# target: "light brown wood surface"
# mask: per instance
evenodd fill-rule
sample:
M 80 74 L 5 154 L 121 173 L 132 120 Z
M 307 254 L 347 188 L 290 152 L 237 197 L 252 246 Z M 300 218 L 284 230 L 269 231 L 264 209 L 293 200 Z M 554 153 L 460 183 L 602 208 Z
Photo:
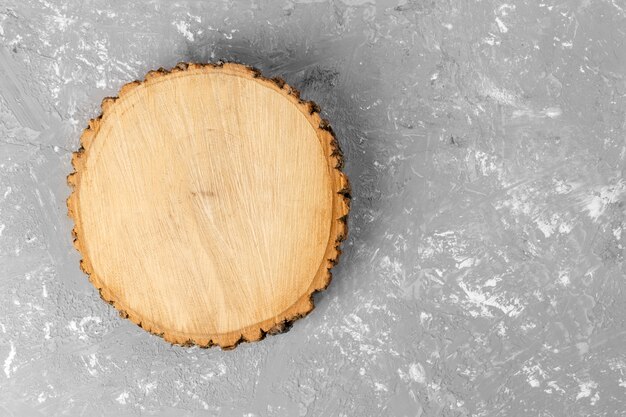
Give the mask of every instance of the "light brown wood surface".
M 83 257 L 81 265 L 105 300 L 143 328 L 177 344 L 232 347 L 243 341 L 254 341 L 289 328 L 291 322 L 313 310 L 312 294 L 330 284 L 330 269 L 339 257 L 339 244 L 347 234 L 346 219 L 349 209 L 349 183 L 341 171 L 342 157 L 333 133 L 314 103 L 301 100 L 298 93 L 281 80 L 264 78 L 256 70 L 237 64 L 229 63 L 213 65 L 181 64 L 169 71 L 160 70 L 149 73 L 144 81 L 126 84 L 117 97 L 103 100 L 101 118 L 92 120 L 80 139 L 82 147 L 73 157 L 74 172 L 67 178 L 74 191 L 68 200 L 69 215 L 75 220 L 75 244 Z

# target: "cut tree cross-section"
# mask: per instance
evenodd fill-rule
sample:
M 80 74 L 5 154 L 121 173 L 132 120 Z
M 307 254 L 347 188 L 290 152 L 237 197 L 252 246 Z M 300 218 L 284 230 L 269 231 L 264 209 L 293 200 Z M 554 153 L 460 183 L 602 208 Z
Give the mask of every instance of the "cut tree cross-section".
M 145 80 L 124 85 L 117 98 L 104 99 L 101 118 L 93 119 L 81 137 L 81 149 L 73 155 L 74 172 L 67 179 L 73 190 L 68 200 L 68 210 L 75 223 L 75 245 L 82 255 L 81 266 L 106 301 L 114 305 L 123 316 L 174 344 L 233 347 L 242 341 L 255 341 L 288 328 L 292 322 L 313 310 L 312 293 L 326 288 L 331 278 L 330 270 L 338 260 L 340 242 L 346 238 L 350 195 L 348 179 L 341 171 L 343 160 L 336 138 L 314 103 L 301 100 L 297 91 L 280 79 L 266 79 L 256 70 L 233 62 L 203 65 L 182 63 L 169 71 L 161 70 L 148 73 Z

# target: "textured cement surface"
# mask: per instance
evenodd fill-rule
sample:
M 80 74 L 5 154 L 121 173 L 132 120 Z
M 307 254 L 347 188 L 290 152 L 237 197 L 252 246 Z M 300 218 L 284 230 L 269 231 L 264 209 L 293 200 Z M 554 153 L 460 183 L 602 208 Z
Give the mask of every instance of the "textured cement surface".
M 624 254 L 626 185 L 626 4 L 623 0 L 519 2 L 475 1 L 257 1 L 253 2 L 0 0 L 0 416 L 626 416 L 626 307 Z M 72 249 L 65 204 L 70 155 L 87 120 L 99 114 L 99 101 L 153 68 L 173 66 L 178 61 L 206 61 L 234 59 L 283 77 L 321 105 L 341 140 L 354 188 L 350 238 L 330 289 L 317 298 L 317 309 L 288 333 L 227 352 L 173 347 L 126 321 L 100 299 L 78 267 L 79 255 Z

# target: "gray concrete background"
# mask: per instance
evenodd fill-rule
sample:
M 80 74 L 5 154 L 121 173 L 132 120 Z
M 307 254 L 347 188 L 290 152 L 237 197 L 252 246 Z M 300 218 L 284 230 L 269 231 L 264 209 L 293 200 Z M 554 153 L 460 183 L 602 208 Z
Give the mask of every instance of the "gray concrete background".
M 624 253 L 626 185 L 626 1 L 542 1 L 538 2 L 366 0 L 245 2 L 0 0 L 0 416 L 626 416 L 626 310 Z M 79 255 L 72 249 L 65 205 L 70 155 L 87 120 L 99 114 L 99 101 L 153 68 L 174 66 L 178 61 L 206 61 L 229 58 L 259 67 L 269 76 L 280 75 L 320 105 L 338 133 L 354 188 L 350 238 L 330 289 L 316 298 L 317 309 L 288 333 L 229 352 L 173 347 L 122 319 L 100 299 L 78 267 Z

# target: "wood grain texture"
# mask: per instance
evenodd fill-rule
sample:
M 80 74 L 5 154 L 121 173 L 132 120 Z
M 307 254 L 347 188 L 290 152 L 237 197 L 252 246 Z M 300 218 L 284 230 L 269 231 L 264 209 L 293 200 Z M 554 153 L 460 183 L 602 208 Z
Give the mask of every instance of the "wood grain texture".
M 255 69 L 231 62 L 205 65 L 182 63 L 168 71 L 162 69 L 148 73 L 144 81 L 124 85 L 117 98 L 104 99 L 101 116 L 91 121 L 81 137 L 81 147 L 72 160 L 75 171 L 67 177 L 73 191 L 68 200 L 68 212 L 75 222 L 73 242 L 82 255 L 81 267 L 106 301 L 115 306 L 121 314 L 147 330 L 177 344 L 232 348 L 242 341 L 258 341 L 266 335 L 281 332 L 313 309 L 312 293 L 326 288 L 340 253 L 339 244 L 346 238 L 350 193 L 348 178 L 341 172 L 343 158 L 332 130 L 314 103 L 301 100 L 298 92 L 280 79 L 266 79 Z

